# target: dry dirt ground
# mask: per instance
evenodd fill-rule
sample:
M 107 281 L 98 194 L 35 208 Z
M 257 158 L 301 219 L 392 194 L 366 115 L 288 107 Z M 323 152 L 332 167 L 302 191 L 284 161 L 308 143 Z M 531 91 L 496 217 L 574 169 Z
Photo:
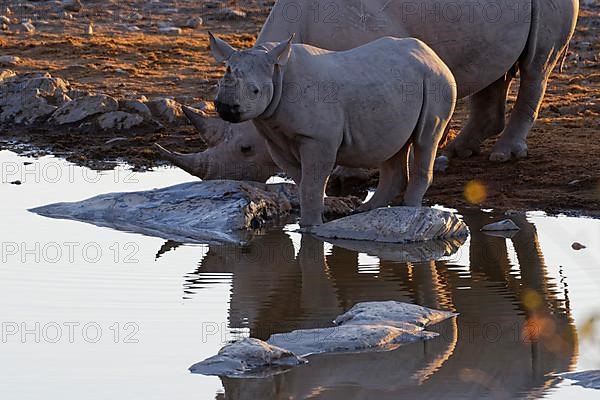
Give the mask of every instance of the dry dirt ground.
M 207 45 L 207 30 L 217 32 L 239 47 L 251 46 L 273 2 L 264 1 L 201 1 L 191 0 L 169 1 L 84 1 L 82 10 L 66 15 L 57 2 L 2 1 L 1 16 L 9 6 L 13 22 L 30 18 L 37 29 L 33 35 L 17 31 L 18 24 L 0 32 L 0 55 L 17 55 L 25 62 L 12 69 L 18 72 L 45 71 L 70 81 L 74 88 L 130 97 L 143 94 L 148 97 L 171 96 L 185 104 L 212 98 L 214 86 L 223 70 L 211 60 Z M 562 72 L 554 72 L 537 122 L 529 138 L 530 156 L 524 160 L 502 164 L 493 164 L 487 160 L 493 140 L 487 142 L 481 155 L 465 160 L 453 160 L 446 174 L 437 174 L 427 197 L 427 202 L 459 207 L 471 205 L 463 193 L 469 182 L 476 180 L 485 193 L 477 200 L 483 208 L 543 210 L 553 213 L 568 210 L 600 216 L 600 74 L 600 7 L 596 1 L 595 6 L 582 6 L 577 28 Z M 33 145 L 39 155 L 49 151 L 81 164 L 104 168 L 109 160 L 124 160 L 139 168 L 153 167 L 158 162 L 150 144 L 157 142 L 185 152 L 202 150 L 202 142 L 189 127 L 164 129 L 156 134 L 128 137 L 126 141 L 104 143 L 113 136 L 105 134 L 84 137 L 58 132 L 46 133 L 28 129 L 0 132 L 0 148 L 16 148 L 24 144 Z M 196 29 L 184 29 L 180 35 L 167 35 L 159 32 L 160 23 L 174 25 L 200 15 L 205 22 Z M 461 101 L 452 124 L 453 135 L 464 122 L 467 114 Z M 230 19 L 221 13 L 224 6 L 246 11 L 246 16 Z M 509 103 L 509 110 L 514 101 L 517 84 L 513 86 Z M 91 23 L 93 35 L 86 34 Z

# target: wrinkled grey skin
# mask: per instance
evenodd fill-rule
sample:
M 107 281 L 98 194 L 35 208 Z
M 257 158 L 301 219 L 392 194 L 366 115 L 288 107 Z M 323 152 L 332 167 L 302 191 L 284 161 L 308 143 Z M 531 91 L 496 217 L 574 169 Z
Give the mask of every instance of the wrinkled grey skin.
M 170 151 L 157 144 L 155 146 L 161 156 L 187 172 L 204 180 L 226 179 L 255 181 L 264 182 L 280 170 L 273 161 L 264 142 L 251 122 L 246 122 L 239 124 L 232 124 L 215 117 L 210 117 L 201 111 L 189 107 L 183 106 L 182 109 L 190 121 L 196 128 L 202 139 L 210 147 L 205 151 L 197 153 L 183 154 Z
M 296 42 L 336 51 L 346 50 L 362 45 L 382 36 L 413 37 L 420 39 L 431 47 L 449 67 L 456 79 L 459 99 L 471 95 L 469 119 L 454 142 L 449 145 L 445 155 L 466 157 L 479 152 L 480 146 L 485 139 L 502 133 L 490 156 L 491 161 L 508 161 L 512 157 L 521 158 L 527 155 L 526 138 L 537 116 L 550 74 L 560 57 L 564 54 L 575 27 L 578 11 L 578 0 L 482 0 L 474 2 L 470 0 L 337 0 L 318 2 L 310 0 L 277 0 L 257 39 L 257 44 L 284 40 L 294 33 Z M 520 75 L 520 86 L 517 99 L 509 120 L 505 126 L 505 106 L 508 90 L 518 68 Z
M 266 143 L 273 159 L 300 187 L 301 227 L 321 225 L 326 182 L 335 165 L 359 168 L 379 167 L 380 173 L 379 184 L 373 197 L 358 210 L 365 211 L 388 205 L 394 198 L 404 192 L 404 205 L 420 207 L 424 195 L 432 181 L 435 155 L 453 111 L 457 95 L 454 79 L 449 69 L 429 47 L 417 39 L 382 38 L 348 51 L 333 52 L 302 44 L 291 44 L 291 40 L 267 44 L 238 52 L 224 41 L 210 34 L 211 51 L 218 62 L 226 62 L 226 72 L 220 82 L 214 105 L 222 118 L 231 122 L 252 120 Z M 334 93 L 328 99 L 309 95 L 319 82 L 328 82 Z M 414 149 L 414 162 L 408 177 L 408 159 L 411 145 Z M 370 112 L 362 112 L 367 106 Z

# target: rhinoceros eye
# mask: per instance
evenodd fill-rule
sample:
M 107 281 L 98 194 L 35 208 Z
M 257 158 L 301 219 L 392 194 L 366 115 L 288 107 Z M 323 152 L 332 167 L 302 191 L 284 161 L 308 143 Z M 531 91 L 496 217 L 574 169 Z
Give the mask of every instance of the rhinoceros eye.
M 240 150 L 244 155 L 248 155 L 250 154 L 252 150 L 252 146 L 241 146 Z

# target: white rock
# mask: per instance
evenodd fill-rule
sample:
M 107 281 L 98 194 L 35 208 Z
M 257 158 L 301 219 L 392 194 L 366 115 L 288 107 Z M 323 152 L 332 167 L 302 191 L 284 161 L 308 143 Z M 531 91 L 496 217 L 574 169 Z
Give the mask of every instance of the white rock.
M 11 24 L 11 22 L 10 18 L 7 17 L 3 15 L 1 16 L 0 17 L 0 22 L 6 24 Z
M 365 324 L 350 324 L 338 327 L 330 328 L 296 330 L 288 333 L 274 334 L 268 339 L 267 343 L 283 348 L 303 357 L 316 354 L 337 352 L 355 352 L 375 349 L 379 350 L 392 350 L 400 345 L 433 338 L 439 334 L 427 331 L 415 325 L 405 324 L 401 327 L 378 324 L 369 325 Z
M 170 124 L 178 125 L 187 123 L 187 119 L 183 113 L 182 109 L 180 104 L 173 100 L 165 98 L 155 99 L 147 103 L 147 105 L 151 111 L 153 116 L 166 122 Z
M 246 338 L 231 344 L 227 345 L 220 350 L 217 355 L 209 358 L 199 363 L 195 364 L 189 368 L 191 372 L 196 373 L 210 375 L 224 375 L 228 376 L 245 375 L 259 372 L 264 369 L 277 367 L 298 365 L 306 362 L 305 360 L 295 355 L 291 352 L 269 344 L 261 340 L 252 338 Z
M 118 110 L 118 101 L 108 95 L 98 94 L 98 95 L 79 97 L 63 105 L 54 112 L 50 118 L 49 122 L 60 125 L 73 123 L 81 121 L 91 116 L 102 113 L 106 113 Z
M 120 100 L 119 105 L 120 109 L 127 111 L 131 111 L 142 115 L 149 118 L 153 115 L 150 110 L 146 104 L 140 100 L 134 100 Z
M 389 207 L 349 216 L 311 228 L 310 232 L 325 238 L 346 239 L 392 243 L 407 243 L 468 236 L 468 226 L 454 214 L 446 211 L 424 207 Z
M 21 57 L 8 55 L 2 55 L 4 56 L 0 56 L 0 65 L 13 67 L 18 65 L 22 63 Z
M 267 185 L 255 182 L 229 181 L 209 181 L 191 182 L 160 189 L 138 192 L 105 194 L 75 203 L 59 203 L 33 209 L 33 212 L 50 217 L 79 220 L 101 226 L 186 242 L 243 243 L 252 237 L 254 230 L 276 222 L 290 214 L 293 210 L 288 192 L 294 191 L 294 185 L 288 184 Z
M 516 231 L 521 229 L 510 219 L 506 219 L 501 221 L 486 225 L 480 229 L 483 232 L 489 231 L 487 232 L 502 231 Z
M 183 31 L 179 28 L 178 27 L 166 26 L 167 27 L 163 27 L 159 28 L 159 32 L 164 34 L 175 35 L 180 35 L 182 32 Z
M 265 377 L 280 372 L 282 366 L 295 366 L 305 361 L 301 357 L 324 353 L 379 351 L 392 350 L 404 344 L 436 337 L 437 333 L 426 331 L 423 327 L 440 322 L 457 314 L 436 310 L 414 305 L 392 301 L 390 302 L 372 302 L 358 303 L 348 312 L 336 318 L 340 325 L 335 327 L 296 330 L 291 332 L 274 334 L 265 342 L 255 339 L 249 339 L 226 346 L 216 355 L 191 366 L 189 371 L 208 375 L 231 376 L 260 376 Z
M 36 30 L 35 26 L 31 23 L 30 22 L 26 22 L 21 24 L 21 27 L 25 32 L 30 33 L 34 33 Z
M 179 27 L 184 28 L 189 28 L 194 29 L 200 27 L 203 23 L 203 19 L 199 17 L 194 17 L 189 19 L 182 23 L 178 24 Z
M 16 76 L 16 73 L 14 71 L 6 69 L 2 69 L 1 71 L 0 69 L 0 82 L 6 79 L 11 77 Z
M 246 12 L 243 11 L 239 9 L 233 8 L 223 8 L 218 11 L 217 16 L 220 19 L 227 20 L 242 19 L 246 17 L 247 16 Z
M 358 303 L 345 313 L 335 318 L 334 323 L 338 325 L 352 324 L 356 325 L 365 324 L 381 324 L 403 328 L 407 323 L 423 327 L 435 324 L 449 318 L 457 315 L 456 313 L 432 309 L 418 305 L 394 301 L 384 301 L 380 302 Z
M 130 129 L 143 123 L 144 119 L 141 115 L 137 114 L 133 114 L 121 111 L 113 111 L 102 115 L 98 118 L 98 122 L 101 129 L 106 130 L 123 130 Z
M 69 90 L 69 83 L 59 78 L 53 78 L 49 73 L 32 73 L 18 75 L 6 78 L 0 83 L 0 123 L 5 124 L 22 124 L 29 125 L 47 118 L 60 106 L 69 98 L 66 94 Z

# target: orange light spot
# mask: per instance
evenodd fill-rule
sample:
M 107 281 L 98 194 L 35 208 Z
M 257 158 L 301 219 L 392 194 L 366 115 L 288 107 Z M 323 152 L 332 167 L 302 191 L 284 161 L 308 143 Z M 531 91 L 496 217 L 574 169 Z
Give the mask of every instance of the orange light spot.
M 472 204 L 481 204 L 486 200 L 487 196 L 487 192 L 486 188 L 482 182 L 477 180 L 471 180 L 465 185 L 464 192 L 464 196 L 467 201 Z

